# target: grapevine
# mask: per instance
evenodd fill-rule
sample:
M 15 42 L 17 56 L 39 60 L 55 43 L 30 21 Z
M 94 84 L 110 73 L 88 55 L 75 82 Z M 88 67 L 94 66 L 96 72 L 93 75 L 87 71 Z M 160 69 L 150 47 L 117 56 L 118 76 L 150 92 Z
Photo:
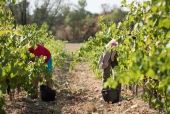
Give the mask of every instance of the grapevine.
M 118 59 L 119 65 L 116 67 L 114 69 L 118 78 L 116 80 L 110 79 L 107 84 L 113 87 L 116 87 L 115 82 L 119 81 L 123 84 L 129 85 L 136 84 L 143 86 L 146 86 L 147 90 L 143 95 L 142 98 L 148 102 L 149 100 L 154 107 L 164 111 L 166 113 L 170 113 L 170 90 L 169 92 L 170 68 L 169 66 L 170 62 L 170 55 L 169 57 L 170 51 L 169 43 L 170 35 L 170 24 L 169 8 L 170 4 L 168 0 L 156 0 L 146 1 L 142 4 L 137 2 L 133 2 L 127 5 L 125 0 L 121 2 L 123 6 L 129 9 L 129 12 L 123 22 L 116 25 L 113 23 L 107 21 L 106 17 L 100 17 L 99 20 L 100 21 L 99 26 L 101 27 L 101 31 L 97 32 L 95 37 L 92 37 L 86 42 L 82 46 L 75 54 L 75 59 L 72 65 L 76 64 L 77 62 L 84 61 L 89 62 L 91 67 L 90 66 L 91 71 L 95 74 L 96 77 L 101 77 L 101 72 L 99 71 L 99 67 L 98 60 L 101 54 L 104 50 L 104 46 L 113 38 L 117 40 L 119 44 L 116 48 L 119 56 Z M 153 89 L 163 99 L 160 99 L 154 96 L 149 96 Z M 129 34 L 135 35 L 137 40 L 133 40 Z M 143 83 L 145 76 L 149 80 L 145 83 Z M 159 83 L 155 83 L 154 80 L 158 80 Z M 121 43 L 122 39 L 124 39 L 124 43 Z M 132 27 L 132 23 L 134 26 Z
M 57 67 L 62 67 L 66 59 L 70 56 L 68 52 L 64 50 L 65 44 L 67 42 L 58 41 L 54 40 L 54 38 L 48 30 L 48 27 L 46 23 L 42 24 L 43 25 L 39 28 L 36 24 L 30 24 L 22 26 L 23 25 L 17 25 L 15 28 L 13 23 L 14 19 L 11 14 L 11 11 L 7 9 L 3 9 L 6 4 L 5 0 L 0 2 L 0 55 L 1 53 L 0 60 L 0 113 L 5 113 L 5 111 L 1 109 L 5 103 L 4 97 L 3 97 L 6 93 L 7 84 L 6 83 L 6 79 L 9 79 L 10 81 L 9 83 L 11 88 L 9 89 L 14 89 L 18 87 L 22 88 L 26 93 L 30 92 L 32 87 L 32 83 L 35 78 L 39 77 L 40 80 L 43 81 L 43 77 L 41 77 L 41 74 L 45 71 L 46 65 L 45 63 L 44 65 L 44 57 L 40 57 L 40 58 L 35 57 L 35 61 L 33 63 L 30 58 L 34 58 L 34 55 L 29 52 L 29 47 L 32 46 L 36 47 L 36 46 L 39 42 L 49 49 L 52 55 L 53 59 L 53 69 Z M 13 1 L 15 4 L 15 0 Z

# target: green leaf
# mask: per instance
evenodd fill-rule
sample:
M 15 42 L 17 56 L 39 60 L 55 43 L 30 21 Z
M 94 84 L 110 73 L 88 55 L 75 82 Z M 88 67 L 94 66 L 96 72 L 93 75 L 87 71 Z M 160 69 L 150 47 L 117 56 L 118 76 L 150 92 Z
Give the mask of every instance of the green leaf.
M 121 2 L 122 6 L 124 4 L 126 4 L 126 0 L 122 0 Z
M 12 4 L 15 4 L 16 2 L 16 0 L 12 0 Z
M 0 96 L 2 96 L 2 90 L 0 90 Z
M 170 27 L 170 19 L 168 18 L 164 19 L 160 19 L 159 21 L 159 25 L 158 25 L 160 28 L 165 27 L 167 29 L 169 29 Z
M 170 31 L 168 31 L 166 35 L 166 38 L 170 38 Z
M 146 74 L 146 76 L 153 77 L 151 78 L 155 77 L 155 73 L 153 69 L 149 69 Z
M 156 12 L 158 7 L 156 6 L 152 6 L 151 10 L 155 13 Z

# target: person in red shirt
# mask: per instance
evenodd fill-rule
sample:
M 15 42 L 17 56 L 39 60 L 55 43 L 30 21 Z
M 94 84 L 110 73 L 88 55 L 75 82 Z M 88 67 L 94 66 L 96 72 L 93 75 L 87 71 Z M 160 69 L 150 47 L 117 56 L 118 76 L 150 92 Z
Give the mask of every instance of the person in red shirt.
M 38 57 L 43 56 L 45 56 L 46 57 L 45 62 L 48 66 L 47 68 L 51 73 L 52 71 L 52 59 L 50 51 L 45 47 L 43 45 L 39 44 L 36 45 L 38 46 L 34 49 L 33 47 L 29 48 L 30 53 L 31 53 Z M 33 81 L 33 86 L 36 90 L 38 87 L 39 79 L 37 77 L 37 79 Z M 47 80 L 46 85 L 50 88 L 52 88 L 52 84 L 48 81 Z M 36 98 L 37 96 L 38 95 L 33 96 Z
M 34 55 L 39 57 L 42 56 L 46 56 L 45 63 L 46 63 L 50 60 L 51 54 L 49 50 L 40 44 L 37 44 L 37 48 L 35 50 L 33 47 L 29 48 L 30 53 L 34 54 Z M 52 70 L 51 68 L 50 70 Z

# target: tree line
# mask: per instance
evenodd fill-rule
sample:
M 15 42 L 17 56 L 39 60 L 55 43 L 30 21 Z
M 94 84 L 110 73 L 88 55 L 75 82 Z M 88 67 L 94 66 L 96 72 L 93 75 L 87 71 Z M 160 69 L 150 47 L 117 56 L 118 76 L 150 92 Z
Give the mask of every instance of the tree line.
M 96 32 L 100 30 L 100 28 L 98 25 L 98 17 L 101 16 L 106 16 L 108 20 L 117 24 L 123 20 L 125 16 L 128 12 L 127 11 L 123 11 L 121 7 L 117 7 L 116 5 L 111 6 L 108 4 L 101 4 L 101 8 L 102 10 L 101 14 L 94 14 L 84 9 L 87 5 L 87 4 L 86 0 L 78 0 L 78 4 L 76 5 L 71 3 L 71 2 L 64 0 L 45 0 L 41 1 L 37 0 L 34 3 L 34 9 L 32 14 L 30 11 L 30 2 L 27 0 L 21 0 L 16 3 L 17 4 L 12 4 L 12 0 L 7 0 L 8 5 L 7 6 L 8 9 L 9 7 L 15 20 L 14 23 L 14 27 L 17 25 L 25 25 L 35 23 L 40 27 L 43 23 L 47 23 L 49 32 L 50 30 L 55 37 L 55 39 L 66 40 L 69 42 L 82 42 L 87 41 L 90 36 L 94 37 Z

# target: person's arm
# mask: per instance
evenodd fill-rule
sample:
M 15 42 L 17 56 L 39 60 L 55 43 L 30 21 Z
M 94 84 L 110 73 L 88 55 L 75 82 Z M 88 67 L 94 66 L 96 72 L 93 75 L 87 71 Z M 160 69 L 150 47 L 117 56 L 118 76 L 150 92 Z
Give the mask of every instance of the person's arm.
M 99 63 L 99 69 L 102 69 L 102 67 L 101 67 L 103 63 L 103 52 L 100 56 L 98 63 Z
M 117 54 L 116 50 L 114 50 L 111 55 L 111 61 L 114 61 L 115 60 L 116 52 Z
M 100 62 L 100 69 L 104 69 L 108 66 L 108 62 L 111 56 L 111 53 L 109 52 L 103 52 L 101 64 Z
M 112 62 L 111 63 L 112 68 L 113 68 L 118 65 L 117 57 L 118 57 L 117 51 L 113 51 L 115 52 L 112 52 L 111 59 Z
M 98 63 L 100 64 L 103 60 L 103 52 L 100 56 Z

